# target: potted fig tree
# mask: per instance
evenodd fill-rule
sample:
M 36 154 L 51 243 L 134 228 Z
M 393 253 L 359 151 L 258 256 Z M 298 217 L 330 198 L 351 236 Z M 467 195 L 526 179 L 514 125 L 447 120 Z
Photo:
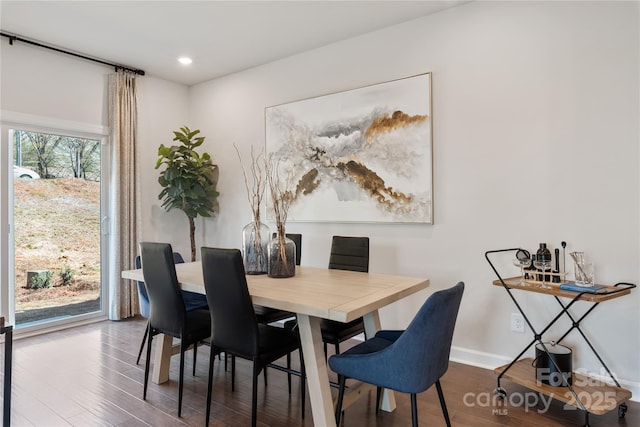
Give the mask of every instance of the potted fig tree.
M 211 217 L 218 209 L 218 199 L 219 194 L 216 189 L 219 171 L 217 165 L 212 162 L 211 156 L 207 153 L 200 155 L 194 150 L 204 143 L 205 137 L 199 136 L 200 130 L 191 130 L 185 126 L 174 132 L 173 141 L 177 141 L 181 144 L 168 147 L 161 144 L 158 150 L 158 158 L 155 169 L 165 166 L 161 171 L 158 181 L 163 188 L 158 197 L 162 202 L 162 206 L 165 210 L 169 211 L 175 208 L 182 210 L 188 217 L 189 223 L 191 250 L 191 261 L 195 261 L 196 257 L 195 234 L 195 220 L 198 216 Z

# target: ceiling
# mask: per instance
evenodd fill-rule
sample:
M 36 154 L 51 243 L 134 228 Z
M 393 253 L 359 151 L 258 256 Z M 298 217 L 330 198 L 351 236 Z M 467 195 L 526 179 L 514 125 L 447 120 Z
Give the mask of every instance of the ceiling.
M 466 2 L 450 0 L 439 1 L 218 1 L 17 1 L 1 0 L 0 5 L 0 30 L 7 33 L 122 65 L 143 70 L 148 75 L 187 85 L 191 85 L 270 62 L 289 56 L 420 17 Z M 179 56 L 189 56 L 194 60 L 190 66 L 183 66 L 176 61 Z M 8 41 L 3 38 L 0 48 L 8 48 Z

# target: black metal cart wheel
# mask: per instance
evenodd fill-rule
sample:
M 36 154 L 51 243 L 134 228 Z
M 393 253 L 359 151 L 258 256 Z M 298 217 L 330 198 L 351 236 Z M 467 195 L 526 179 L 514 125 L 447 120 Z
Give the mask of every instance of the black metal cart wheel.
M 618 407 L 618 417 L 621 419 L 625 417 L 628 408 L 626 404 L 627 403 L 621 403 Z

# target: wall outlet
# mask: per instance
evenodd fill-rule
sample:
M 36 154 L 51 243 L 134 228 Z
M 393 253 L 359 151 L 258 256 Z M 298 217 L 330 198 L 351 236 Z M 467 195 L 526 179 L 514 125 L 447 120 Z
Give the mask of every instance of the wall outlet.
M 524 333 L 525 331 L 525 322 L 522 314 L 520 313 L 511 313 L 511 331 L 513 332 Z

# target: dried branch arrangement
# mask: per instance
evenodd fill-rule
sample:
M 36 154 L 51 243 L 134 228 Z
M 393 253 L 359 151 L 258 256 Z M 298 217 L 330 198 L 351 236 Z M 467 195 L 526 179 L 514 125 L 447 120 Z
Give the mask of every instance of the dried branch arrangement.
M 289 208 L 294 198 L 293 193 L 286 188 L 285 182 L 281 179 L 280 174 L 279 161 L 271 154 L 266 163 L 266 174 L 269 186 L 270 194 L 272 199 L 274 216 L 277 230 L 278 250 L 275 259 L 269 259 L 270 267 L 277 263 L 279 268 L 287 269 L 291 268 L 295 269 L 295 265 L 293 261 L 287 259 L 285 240 L 285 225 Z M 281 276 L 286 278 L 288 272 L 285 271 Z M 271 257 L 274 258 L 272 253 Z
M 272 198 L 275 221 L 278 233 L 284 235 L 285 231 L 285 225 L 289 208 L 293 199 L 293 193 L 286 188 L 280 176 L 279 165 L 279 161 L 271 154 L 266 164 L 266 172 L 268 180 L 271 198 Z
M 239 151 L 234 142 L 234 147 L 237 153 L 243 173 L 245 185 L 247 192 L 247 197 L 252 211 L 253 221 L 259 223 L 261 215 L 260 209 L 266 188 L 266 174 L 267 164 L 263 148 L 255 155 L 253 146 L 250 148 L 251 162 L 249 170 L 251 177 L 250 182 Z
M 269 230 L 267 226 L 261 223 L 261 204 L 265 193 L 267 180 L 266 173 L 266 161 L 263 150 L 260 150 L 257 155 L 254 152 L 253 146 L 251 146 L 251 161 L 249 169 L 249 177 L 244 166 L 238 147 L 234 144 L 240 163 L 243 173 L 247 196 L 252 212 L 252 222 L 243 228 L 243 246 L 242 248 L 245 273 L 250 274 L 262 274 L 268 272 L 268 254 Z

